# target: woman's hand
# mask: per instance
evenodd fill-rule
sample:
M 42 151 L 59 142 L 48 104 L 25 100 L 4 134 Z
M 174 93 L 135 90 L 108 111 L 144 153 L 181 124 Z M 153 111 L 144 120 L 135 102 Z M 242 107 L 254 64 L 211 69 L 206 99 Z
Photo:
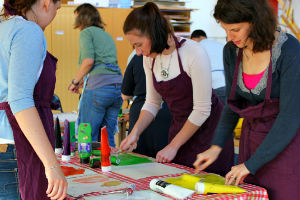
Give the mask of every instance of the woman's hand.
M 71 83 L 68 87 L 68 90 L 73 93 L 77 94 L 81 93 L 79 91 L 80 85 L 76 86 L 75 85 Z
M 230 172 L 227 173 L 225 177 L 226 181 L 225 184 L 230 185 L 234 182 L 235 182 L 236 187 L 238 184 L 242 184 L 247 175 L 251 174 L 250 173 L 250 172 L 247 168 L 244 163 L 237 165 L 232 167 Z
M 156 161 L 159 162 L 171 162 L 175 157 L 177 153 L 178 149 L 179 148 L 174 147 L 169 144 L 170 145 L 168 145 L 160 151 L 157 153 L 156 157 Z
M 57 164 L 58 165 L 53 168 L 45 168 L 45 171 L 46 177 L 48 180 L 48 187 L 46 193 L 51 200 L 57 200 L 55 199 L 62 200 L 66 197 L 67 193 L 67 186 L 68 184 L 65 178 L 60 166 Z
M 214 145 L 207 150 L 197 155 L 197 159 L 193 164 L 195 168 L 195 173 L 199 173 L 198 172 L 203 170 L 213 163 L 218 157 L 222 149 L 221 147 Z
M 122 151 L 131 152 L 135 149 L 136 149 L 137 146 L 137 142 L 139 138 L 134 132 L 132 132 L 121 142 L 120 147 L 120 148 Z

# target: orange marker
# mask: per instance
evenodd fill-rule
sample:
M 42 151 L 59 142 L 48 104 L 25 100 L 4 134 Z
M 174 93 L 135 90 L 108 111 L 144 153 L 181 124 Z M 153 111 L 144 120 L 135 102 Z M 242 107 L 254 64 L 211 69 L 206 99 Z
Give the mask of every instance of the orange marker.
M 109 143 L 108 139 L 108 135 L 107 130 L 105 125 L 101 130 L 101 168 L 103 172 L 107 172 L 111 171 L 110 151 Z

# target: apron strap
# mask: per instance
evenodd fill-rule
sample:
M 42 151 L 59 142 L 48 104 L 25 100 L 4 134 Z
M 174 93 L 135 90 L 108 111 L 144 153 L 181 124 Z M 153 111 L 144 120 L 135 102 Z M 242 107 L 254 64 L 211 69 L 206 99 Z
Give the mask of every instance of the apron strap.
M 177 54 L 179 63 L 180 71 L 182 74 L 183 72 L 183 68 L 181 60 L 179 55 L 178 50 L 186 40 L 187 39 L 183 39 L 179 42 L 176 36 L 174 34 L 173 36 L 175 43 Z M 153 74 L 153 69 L 155 62 L 155 57 L 153 60 L 151 70 Z
M 234 100 L 236 91 L 237 83 L 237 79 L 238 75 L 239 67 L 243 53 L 243 50 L 240 48 L 238 52 L 238 56 L 237 56 L 235 68 L 234 75 L 233 79 L 232 84 L 231 90 L 229 98 L 230 100 Z
M 266 90 L 265 99 L 270 100 L 271 93 L 272 83 L 272 48 L 271 46 L 270 53 L 270 63 L 268 69 L 268 74 L 267 83 Z
M 234 76 L 233 78 L 231 90 L 229 99 L 232 100 L 234 100 L 237 86 L 237 82 L 239 67 L 243 53 L 243 50 L 240 48 L 238 52 L 238 55 L 236 61 Z M 270 54 L 271 54 L 270 59 L 270 63 L 268 69 L 268 74 L 266 90 L 265 99 L 271 100 L 270 99 L 271 90 L 272 82 L 272 49 L 271 47 Z

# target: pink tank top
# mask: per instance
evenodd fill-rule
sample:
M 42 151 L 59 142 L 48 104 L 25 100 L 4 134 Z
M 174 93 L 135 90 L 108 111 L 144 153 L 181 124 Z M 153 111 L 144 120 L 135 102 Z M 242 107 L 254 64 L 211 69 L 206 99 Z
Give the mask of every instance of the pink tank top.
M 246 87 L 250 90 L 256 87 L 256 86 L 259 82 L 263 76 L 263 75 L 265 71 L 264 69 L 264 71 L 258 74 L 250 75 L 243 72 L 242 75 L 243 73 L 243 80 Z

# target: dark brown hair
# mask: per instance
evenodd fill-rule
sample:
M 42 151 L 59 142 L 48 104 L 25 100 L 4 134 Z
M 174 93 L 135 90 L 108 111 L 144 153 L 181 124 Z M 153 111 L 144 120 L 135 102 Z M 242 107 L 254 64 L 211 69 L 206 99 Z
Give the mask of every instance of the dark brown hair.
M 84 3 L 76 8 L 73 12 L 78 14 L 78 16 L 76 18 L 74 26 L 74 29 L 79 28 L 83 29 L 91 26 L 95 26 L 104 29 L 105 24 L 102 20 L 100 14 L 97 9 L 93 5 L 86 3 Z
M 32 5 L 33 5 L 39 0 L 4 0 L 4 3 L 3 12 L 0 16 L 4 19 L 8 18 L 11 15 L 16 15 L 25 16 L 25 13 L 31 9 Z M 61 0 L 52 0 L 53 2 L 54 3 L 55 3 Z
M 151 2 L 147 2 L 144 6 L 136 8 L 128 15 L 124 23 L 123 28 L 123 32 L 126 34 L 131 31 L 135 29 L 140 32 L 140 35 L 148 37 L 151 41 L 151 48 L 150 53 L 161 53 L 164 49 L 168 49 L 170 47 L 167 43 L 169 34 L 173 34 L 173 29 L 167 20 L 160 11 L 156 4 Z
M 214 16 L 217 21 L 229 24 L 239 23 L 246 22 L 250 23 L 251 27 L 250 31 L 249 36 L 253 41 L 253 52 L 260 52 L 271 48 L 272 44 L 275 39 L 274 32 L 276 31 L 277 21 L 275 16 L 274 11 L 269 4 L 267 0 L 218 0 L 214 10 Z

